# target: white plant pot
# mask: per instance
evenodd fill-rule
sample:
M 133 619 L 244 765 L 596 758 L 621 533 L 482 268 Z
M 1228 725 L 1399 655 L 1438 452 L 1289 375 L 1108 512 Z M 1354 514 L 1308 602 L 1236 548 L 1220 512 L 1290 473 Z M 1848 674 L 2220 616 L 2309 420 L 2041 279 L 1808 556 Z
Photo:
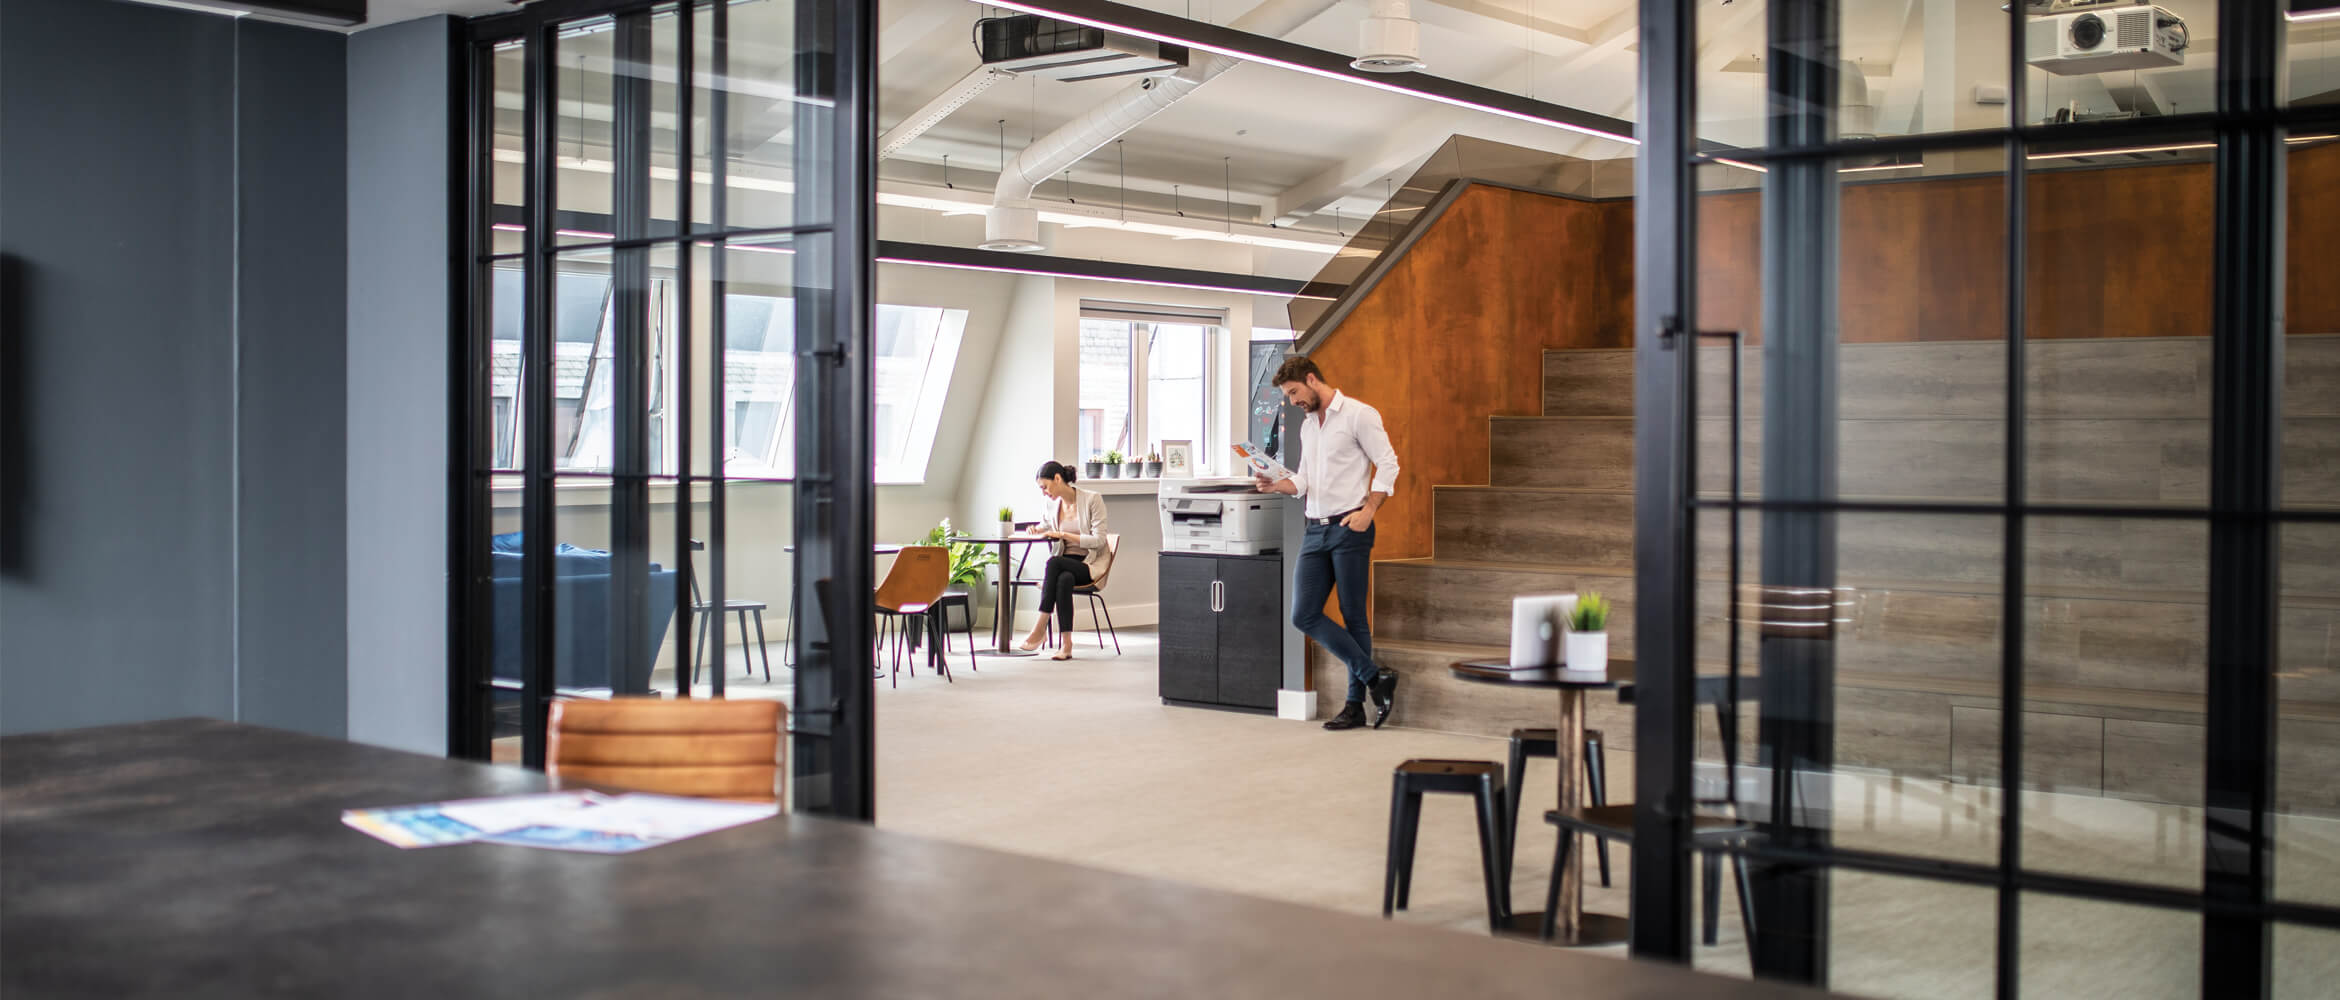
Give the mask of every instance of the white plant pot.
M 1588 633 L 1571 631 L 1564 636 L 1564 673 L 1585 678 L 1607 678 L 1608 636 L 1605 631 Z
M 1013 521 L 1002 521 L 1000 524 L 1000 530 L 999 537 L 1004 538 L 1012 537 L 1015 532 Z

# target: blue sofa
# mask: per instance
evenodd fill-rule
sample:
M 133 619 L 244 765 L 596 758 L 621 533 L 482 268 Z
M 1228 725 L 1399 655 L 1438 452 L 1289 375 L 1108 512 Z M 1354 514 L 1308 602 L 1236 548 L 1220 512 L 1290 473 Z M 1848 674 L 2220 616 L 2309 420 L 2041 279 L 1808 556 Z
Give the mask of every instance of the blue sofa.
M 676 608 L 676 573 L 651 563 L 649 576 L 650 620 L 647 648 L 639 659 L 627 665 L 628 675 L 620 680 L 613 669 L 610 638 L 610 555 L 606 551 L 580 548 L 561 542 L 554 551 L 556 586 L 555 688 L 565 689 L 612 689 L 621 693 L 648 691 L 650 670 Z M 522 578 L 521 532 L 494 536 L 492 551 L 493 632 L 492 676 L 517 685 L 521 678 Z

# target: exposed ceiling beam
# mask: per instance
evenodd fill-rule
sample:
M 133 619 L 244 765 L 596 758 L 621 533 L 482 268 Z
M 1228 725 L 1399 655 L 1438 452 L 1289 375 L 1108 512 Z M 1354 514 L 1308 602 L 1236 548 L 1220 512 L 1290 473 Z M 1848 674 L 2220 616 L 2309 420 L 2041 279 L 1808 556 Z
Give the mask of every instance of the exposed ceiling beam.
M 1456 133 L 1458 118 L 1452 111 L 1438 109 L 1421 112 L 1405 122 L 1384 131 L 1381 141 L 1277 195 L 1266 212 L 1278 225 L 1289 225 L 1318 213 L 1374 181 L 1422 162 Z M 1494 80 L 1530 73 L 1564 83 L 1627 48 L 1637 36 L 1638 8 L 1630 2 L 1585 34 L 1586 47 L 1548 69 L 1536 66 L 1542 57 L 1527 52 L 1493 75 Z M 1509 124 L 1471 120 L 1463 134 L 1535 148 L 1548 148 L 1552 138 L 1549 130 L 1506 128 Z M 1580 152 L 1596 144 L 1593 139 L 1570 144 Z M 1630 101 L 1619 112 L 1632 109 Z
M 879 46 L 879 64 L 881 68 L 926 42 L 928 37 L 947 24 L 966 19 L 966 10 L 941 3 L 912 3 L 894 2 L 880 5 Z
M 1751 52 L 1760 52 L 1766 37 L 1765 6 L 1751 2 L 1731 5 L 1711 32 L 1701 28 L 1705 40 L 1700 43 L 1697 58 L 1697 72 L 1702 77 L 1719 72 L 1726 66 Z
M 1413 8 L 1413 16 L 1421 22 L 1469 34 L 1485 36 L 1494 31 L 1496 37 L 1517 37 L 1514 33 L 1523 27 L 1538 34 L 1575 45 L 1592 45 L 1592 38 L 1587 29 L 1532 15 L 1528 11 L 1479 0 L 1425 0 L 1424 4 Z M 1635 11 L 1636 4 L 1629 2 L 1624 5 L 1627 12 Z
M 1450 136 L 1454 115 L 1435 111 L 1418 114 L 1412 119 L 1386 130 L 1371 148 L 1356 153 L 1276 196 L 1264 213 L 1278 225 L 1289 225 L 1318 213 L 1362 187 L 1423 160 L 1438 149 Z
M 1588 32 L 1585 49 L 1565 57 L 1552 72 L 1560 77 L 1568 77 L 1593 67 L 1628 48 L 1638 38 L 1638 4 L 1628 3 Z
M 999 82 L 1014 75 L 985 65 L 971 70 L 909 115 L 884 132 L 879 141 L 878 158 L 882 160 L 889 157 L 946 119 L 953 113 Z

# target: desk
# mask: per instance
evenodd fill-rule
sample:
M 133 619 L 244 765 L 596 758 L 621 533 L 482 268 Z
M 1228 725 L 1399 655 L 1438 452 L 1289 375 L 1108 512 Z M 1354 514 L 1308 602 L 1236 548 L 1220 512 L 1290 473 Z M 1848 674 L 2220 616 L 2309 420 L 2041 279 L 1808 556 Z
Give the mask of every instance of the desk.
M 1007 656 L 1032 656 L 1035 652 L 1014 648 L 1013 641 L 1014 624 L 1013 619 L 1014 608 L 1011 559 L 1013 547 L 1017 545 L 1052 544 L 1053 540 L 1036 536 L 1011 535 L 1002 537 L 967 537 L 953 538 L 955 542 L 997 545 L 999 559 L 994 631 L 995 645 L 994 655 Z
M 1472 682 L 1540 689 L 1556 689 L 1559 693 L 1559 718 L 1556 730 L 1558 802 L 1563 809 L 1586 804 L 1586 784 L 1582 756 L 1585 737 L 1584 693 L 1616 686 L 1612 680 L 1587 681 L 1571 679 L 1559 668 L 1509 669 L 1505 662 L 1483 660 L 1455 662 L 1449 669 L 1455 677 Z M 1570 850 L 1561 871 L 1553 876 L 1559 880 L 1559 912 L 1555 920 L 1558 943 L 1573 945 L 1611 944 L 1625 939 L 1628 927 L 1626 918 L 1582 911 L 1582 850 Z M 1534 934 L 1541 931 L 1542 913 L 1513 913 L 1510 928 Z M 1563 829 L 1560 836 L 1575 835 Z
M 1045 861 L 812 817 L 786 816 L 620 857 L 473 845 L 400 851 L 340 824 L 341 809 L 544 790 L 544 776 L 203 719 L 174 721 L 0 738 L 0 941 L 0 996 L 83 997 L 713 997 L 717 996 L 1341 998 L 1345 999 L 1678 997 L 1684 1000 L 1777 1000 L 1822 993 L 1702 974 L 1675 966 L 1582 955 Z

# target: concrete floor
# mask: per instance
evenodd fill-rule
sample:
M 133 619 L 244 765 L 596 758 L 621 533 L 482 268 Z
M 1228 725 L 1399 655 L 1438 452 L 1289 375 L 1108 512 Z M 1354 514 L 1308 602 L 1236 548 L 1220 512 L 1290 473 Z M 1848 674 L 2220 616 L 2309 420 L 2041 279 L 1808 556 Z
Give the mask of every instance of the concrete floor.
M 1365 914 L 1378 914 L 1391 767 L 1406 757 L 1504 758 L 1501 741 L 1397 728 L 1340 733 L 1260 715 L 1164 707 L 1155 695 L 1155 639 L 1150 630 L 1123 629 L 1120 656 L 1084 640 L 1071 663 L 985 657 L 970 671 L 963 647 L 954 656 L 955 684 L 923 672 L 878 689 L 880 826 L 1085 865 Z M 1993 995 L 1994 890 L 1840 871 L 1831 878 L 1831 987 L 1854 995 L 1952 999 Z M 2032 894 L 2023 903 L 2022 994 L 2026 997 L 2199 997 L 2199 917 L 2169 911 Z M 2027 791 L 2025 861 L 2035 868 L 2186 886 L 2199 884 L 2201 809 Z M 1984 863 L 1996 860 L 1999 789 L 1848 773 L 1834 783 L 1839 844 Z M 1400 922 L 1484 934 L 1474 826 L 1465 800 L 1438 795 L 1426 804 L 1411 909 Z M 2288 898 L 2340 903 L 2340 821 L 2293 818 L 2278 828 L 2278 892 Z M 2340 996 L 2340 932 L 2280 927 L 2274 941 L 2277 997 Z M 1514 893 L 1520 908 L 1540 908 L 1555 835 L 1535 818 L 1554 801 L 1552 762 L 1530 762 Z M 1727 880 L 1719 944 L 1698 949 L 1698 967 L 1744 977 L 1748 962 Z M 1628 851 L 1613 846 L 1614 887 L 1588 887 L 1587 909 L 1624 914 Z M 785 696 L 788 675 L 742 680 L 735 649 L 729 691 L 734 697 Z M 1631 788 L 1632 754 L 1609 752 L 1612 789 Z

